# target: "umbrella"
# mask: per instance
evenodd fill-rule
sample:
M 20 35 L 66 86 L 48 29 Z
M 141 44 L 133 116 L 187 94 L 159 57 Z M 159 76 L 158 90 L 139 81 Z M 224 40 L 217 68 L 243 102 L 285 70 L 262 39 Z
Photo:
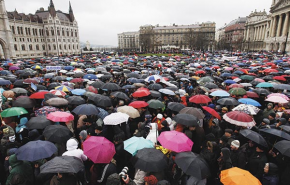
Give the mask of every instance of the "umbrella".
M 284 95 L 286 94 L 278 93 L 274 93 L 270 94 L 266 97 L 269 98 L 273 96 L 278 97 L 276 96 L 284 98 L 286 100 L 290 100 L 288 97 L 289 96 Z
M 62 84 L 54 82 L 50 84 L 49 84 L 47 88 L 49 90 L 55 89 L 55 87 L 57 87 L 61 85 Z
M 227 87 L 231 88 L 241 88 L 245 87 L 241 84 L 233 84 Z
M 278 142 L 274 145 L 274 149 L 275 147 L 282 155 L 290 157 L 290 146 L 289 148 L 290 144 L 290 141 L 283 140 Z
M 16 95 L 15 94 L 13 91 L 9 90 L 8 91 L 4 91 L 2 95 L 6 98 L 12 98 Z
M 175 158 L 175 162 L 182 170 L 182 171 L 188 175 L 193 176 L 199 179 L 199 180 L 204 179 L 210 176 L 210 170 L 207 163 L 203 158 L 196 154 L 191 152 L 181 152 L 183 153 L 178 153 Z
M 269 88 L 274 86 L 270 83 L 266 82 L 263 82 L 258 84 L 257 83 L 256 87 L 263 88 Z
M 206 104 L 212 101 L 208 96 L 204 95 L 194 95 L 196 96 L 192 96 L 189 100 L 190 102 L 198 104 Z
M 100 111 L 99 112 L 97 115 L 99 118 L 103 119 L 110 114 L 105 110 L 99 107 L 96 108 Z
M 248 104 L 241 104 L 236 107 L 231 110 L 238 111 L 242 111 L 248 114 L 252 115 L 256 115 L 260 110 L 260 109 L 252 105 Z
M 243 75 L 239 77 L 241 78 L 239 79 L 251 81 L 254 79 L 255 79 L 255 77 L 250 75 Z
M 159 92 L 154 90 L 150 90 L 150 94 L 152 97 L 156 97 L 157 98 L 161 97 L 161 93 Z
M 203 86 L 209 88 L 210 89 L 214 89 L 218 88 L 218 85 L 215 84 L 211 82 L 208 82 Z
M 290 140 L 290 135 L 287 133 L 281 130 L 275 129 L 271 129 L 266 128 L 262 129 L 259 129 L 261 133 L 262 132 L 267 133 L 271 135 L 272 135 L 288 140 Z
M 17 94 L 26 94 L 29 92 L 25 89 L 21 88 L 13 88 L 12 91 Z
M 225 106 L 230 105 L 228 106 L 234 105 L 234 106 L 239 104 L 239 103 L 235 98 L 229 97 L 227 98 L 222 98 L 217 101 L 218 104 L 223 105 L 227 105 Z
M 5 110 L 1 112 L 1 116 L 4 117 L 10 117 L 17 116 L 29 113 L 23 108 L 21 107 L 13 107 L 11 108 L 5 109 Z
M 92 86 L 96 88 L 99 88 L 103 85 L 105 84 L 101 81 L 98 80 L 94 82 L 89 86 Z
M 10 85 L 12 83 L 8 80 L 0 79 L 0 84 L 1 86 Z
M 71 173 L 75 174 L 84 169 L 84 165 L 82 161 L 79 158 L 71 156 L 57 156 L 47 162 L 40 167 L 40 172 L 41 174 L 50 173 L 54 174 L 61 173 L 68 174 L 66 173 Z
M 158 91 L 161 93 L 168 95 L 170 95 L 174 96 L 175 94 L 172 90 L 166 89 L 159 89 Z
M 144 148 L 154 148 L 154 143 L 153 145 L 152 141 L 145 139 L 142 137 L 136 137 L 134 136 L 124 141 L 124 150 L 129 151 L 127 152 L 131 153 L 134 157 L 138 151 Z
M 44 99 L 44 95 L 50 92 L 46 91 L 40 91 L 42 92 L 37 92 L 32 94 L 29 98 L 34 99 Z
M 139 108 L 143 108 L 148 106 L 149 104 L 144 101 L 134 101 L 130 103 L 129 106 L 131 106 L 137 109 Z
M 232 111 L 230 112 L 229 112 L 223 115 L 223 119 L 224 119 L 228 122 L 235 125 L 240 126 L 247 127 L 251 127 L 255 125 L 256 124 L 252 117 L 245 113 L 240 111 Z
M 12 106 L 15 107 L 21 107 L 29 109 L 29 108 L 33 108 L 35 105 L 36 104 L 35 101 L 26 96 L 21 96 L 19 97 L 15 100 L 12 102 Z
M 143 97 L 151 95 L 150 94 L 150 93 L 149 89 L 145 88 L 141 88 L 139 89 L 132 94 L 133 97 Z
M 95 105 L 102 107 L 108 107 L 112 106 L 112 102 L 110 98 L 107 96 L 102 95 L 98 94 L 92 94 L 94 95 L 90 97 L 89 95 L 89 98 L 91 100 L 95 103 Z
M 215 91 L 209 94 L 212 96 L 225 97 L 230 96 L 230 94 L 225 91 L 221 90 L 216 90 L 218 91 Z
M 186 107 L 182 109 L 182 111 L 181 109 L 179 113 L 184 114 L 189 114 L 194 116 L 198 118 L 199 119 L 203 119 L 205 116 L 203 112 L 199 109 L 191 107 Z
M 275 103 L 279 103 L 283 104 L 288 103 L 288 100 L 284 99 L 283 97 L 277 96 L 272 96 L 268 98 L 264 101 L 274 102 Z
M 44 129 L 43 134 L 46 140 L 49 141 L 57 143 L 64 143 L 73 136 L 73 135 L 69 129 L 65 126 L 59 125 L 49 125 Z
M 266 96 L 270 94 L 272 94 L 266 89 L 261 88 L 257 88 L 253 90 L 255 92 L 260 95 L 266 95 Z
M 161 109 L 165 107 L 165 106 L 160 100 L 156 100 L 152 99 L 153 100 L 150 100 L 147 102 L 149 107 L 155 109 Z
M 192 127 L 198 126 L 199 121 L 195 116 L 188 114 L 179 114 L 181 113 L 177 114 L 173 119 L 173 120 L 177 121 L 175 122 L 186 126 L 194 126 Z
M 123 89 L 135 89 L 137 87 L 133 85 L 126 85 L 121 88 Z
M 154 148 L 144 148 L 140 150 L 139 150 L 135 156 L 133 157 L 132 162 L 135 168 L 147 172 L 158 172 L 163 171 L 166 167 L 167 169 L 167 158 L 161 151 Z
M 118 112 L 116 113 L 112 113 L 104 118 L 103 123 L 104 121 L 104 125 L 116 125 L 120 124 L 124 122 L 127 122 L 129 118 L 129 115 L 124 113 Z
M 266 141 L 260 134 L 249 129 L 244 129 L 240 131 L 240 134 L 247 138 L 248 139 L 256 143 L 257 144 L 265 147 L 268 148 L 268 145 Z
M 151 90 L 158 90 L 163 88 L 162 85 L 158 84 L 151 84 L 147 87 Z
M 45 106 L 35 111 L 35 115 L 38 116 L 46 116 L 50 113 L 53 112 L 60 111 L 59 109 L 51 106 Z
M 220 180 L 223 184 L 228 185 L 241 185 L 239 184 L 248 185 L 262 185 L 260 181 L 248 171 L 235 167 L 229 169 L 221 171 Z
M 233 88 L 229 90 L 229 93 L 232 95 L 245 95 L 246 94 L 246 90 L 242 88 Z
M 290 131 L 290 126 L 286 125 L 282 125 L 278 127 L 282 128 L 281 129 L 289 133 Z
M 175 131 L 165 131 L 161 133 L 161 134 L 158 138 L 158 140 L 163 147 L 172 151 L 177 152 L 182 152 L 191 151 L 193 144 L 193 142 L 183 133 Z
M 52 112 L 47 115 L 47 119 L 50 120 L 54 122 L 66 122 L 74 120 L 74 116 L 72 114 L 65 112 L 55 111 L 57 112 Z
M 85 99 L 79 96 L 69 96 L 67 99 L 69 104 L 72 105 L 78 105 L 85 104 L 86 103 Z
M 176 112 L 180 112 L 180 110 L 184 109 L 186 106 L 180 103 L 174 102 L 169 102 L 168 105 L 168 109 L 169 109 Z
M 104 84 L 100 87 L 100 88 L 104 90 L 116 91 L 121 89 L 122 88 L 118 85 L 114 83 L 106 83 Z
M 219 119 L 220 121 L 221 119 L 221 118 L 219 114 L 213 109 L 209 107 L 205 106 L 202 106 L 202 108 L 212 115 L 214 117 Z
M 80 95 L 85 95 L 83 94 L 87 91 L 84 89 L 73 89 L 71 92 L 72 94 L 82 96 Z
M 87 139 L 86 139 L 84 143 L 83 142 L 84 153 L 87 157 L 95 163 L 110 163 L 110 162 L 115 154 L 116 153 L 114 144 L 105 138 L 105 137 L 92 136 Z
M 51 90 L 50 93 L 54 95 L 59 96 L 65 97 L 67 94 L 64 92 L 60 90 Z
M 40 116 L 36 117 L 33 117 L 26 123 L 26 127 L 30 130 L 35 129 L 45 129 L 47 126 L 52 125 L 52 122 L 45 117 L 47 116 Z
M 255 100 L 254 100 L 250 98 L 240 98 L 238 101 L 241 103 L 245 104 L 249 104 L 255 106 L 261 106 L 261 104 Z
M 67 86 L 62 85 L 60 86 L 55 87 L 55 90 L 59 90 L 65 92 L 69 92 L 73 90 L 71 88 Z
M 247 97 L 252 98 L 259 98 L 259 95 L 255 92 L 253 92 L 247 91 L 246 94 Z
M 134 119 L 135 118 L 140 117 L 140 114 L 138 110 L 130 106 L 122 106 L 117 108 L 117 112 L 125 113 L 125 114 L 129 115 L 129 117 Z
M 130 99 L 125 93 L 121 92 L 120 92 L 116 91 L 118 92 L 113 92 L 112 91 L 111 96 L 113 96 L 120 99 L 126 100 L 130 100 Z
M 45 102 L 47 103 L 47 104 L 51 106 L 57 106 L 55 107 L 59 106 L 63 106 L 68 105 L 68 100 L 64 99 L 65 98 L 61 98 L 55 97 L 57 98 L 51 98 Z
M 78 106 L 71 112 L 73 112 L 78 115 L 96 115 L 100 112 L 99 111 L 95 105 L 89 104 L 83 104 Z
M 16 150 L 15 154 L 16 154 L 18 160 L 19 160 L 32 161 L 30 162 L 36 161 L 42 159 L 51 157 L 56 151 L 57 153 L 57 147 L 52 143 L 48 141 L 44 141 L 38 140 L 36 141 L 31 141 L 22 146 Z
M 88 86 L 86 89 L 87 91 L 92 92 L 96 94 L 98 93 L 98 92 L 97 88 L 96 88 L 92 86 Z

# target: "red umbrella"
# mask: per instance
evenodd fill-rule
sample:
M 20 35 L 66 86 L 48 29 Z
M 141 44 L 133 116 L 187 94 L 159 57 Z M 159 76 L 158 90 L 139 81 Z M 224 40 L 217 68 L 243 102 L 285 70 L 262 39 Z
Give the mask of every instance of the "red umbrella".
M 147 102 L 143 101 L 136 101 L 132 102 L 128 105 L 133 107 L 136 108 L 140 108 L 147 107 L 149 104 Z
M 204 104 L 208 103 L 212 101 L 208 96 L 204 95 L 194 95 L 196 96 L 192 96 L 189 100 L 190 102 L 198 104 Z
M 231 84 L 231 85 L 227 87 L 231 88 L 244 88 L 244 86 L 240 84 Z
M 74 120 L 74 116 L 72 114 L 65 112 L 55 111 L 57 112 L 52 112 L 48 114 L 46 118 L 49 120 L 53 121 L 54 122 L 66 122 Z
M 259 98 L 259 95 L 255 92 L 253 92 L 247 91 L 246 94 L 247 97 L 252 98 Z
M 136 91 L 131 95 L 134 97 L 143 97 L 147 96 L 151 94 L 149 90 L 150 89 L 144 88 L 138 88 L 140 89 L 136 89 L 138 90 Z
M 248 75 L 254 76 L 258 76 L 254 73 L 248 73 Z
M 90 92 L 92 92 L 96 94 L 98 94 L 98 90 L 92 86 L 88 86 L 86 89 Z
M 276 72 L 280 72 L 278 70 L 274 69 L 265 69 L 264 72 L 267 73 Z
M 281 81 L 286 81 L 286 79 L 282 76 L 276 76 L 274 77 L 273 78 L 273 79 Z
M 240 71 L 245 72 L 243 73 L 248 74 L 248 71 L 245 69 L 237 69 Z
M 252 127 L 256 124 L 252 117 L 244 112 L 240 111 L 232 111 L 223 115 L 223 119 L 232 124 L 239 126 L 248 127 Z
M 42 92 L 37 92 L 31 95 L 30 98 L 33 99 L 44 99 L 45 98 L 44 95 L 50 92 L 46 91 L 40 91 Z
M 78 83 L 83 82 L 83 79 L 81 78 L 75 78 L 70 81 L 70 82 L 74 83 Z
M 40 82 L 35 79 L 29 78 L 27 79 L 26 79 L 22 82 L 26 84 L 32 84 L 30 83 L 37 84 Z
M 209 107 L 205 106 L 203 106 L 201 107 L 209 113 L 216 118 L 219 118 L 217 119 L 221 120 L 221 118 L 219 114 L 213 109 Z
M 196 71 L 195 74 L 205 74 L 205 71 L 199 70 L 200 71 Z

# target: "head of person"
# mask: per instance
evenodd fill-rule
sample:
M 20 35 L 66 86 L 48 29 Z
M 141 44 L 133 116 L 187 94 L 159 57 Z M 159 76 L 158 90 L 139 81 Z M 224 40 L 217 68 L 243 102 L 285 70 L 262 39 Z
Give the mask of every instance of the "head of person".
M 272 113 L 270 113 L 268 117 L 270 119 L 268 120 L 272 120 L 275 119 L 276 115 L 273 111 Z
M 158 181 L 156 177 L 153 175 L 149 175 L 151 176 L 146 176 L 144 177 L 145 185 L 157 185 Z
M 82 130 L 79 134 L 79 137 L 81 141 L 82 141 L 86 140 L 87 136 L 87 131 L 86 130 Z
M 268 103 L 267 106 L 268 111 L 269 110 L 273 108 L 273 104 L 272 103 Z
M 102 126 L 97 126 L 99 125 L 95 126 L 95 132 L 96 134 L 100 134 L 103 130 Z
M 68 140 L 66 144 L 67 150 L 70 151 L 74 150 L 78 148 L 78 141 L 74 138 L 72 138 Z
M 234 150 L 235 151 L 239 149 L 240 145 L 240 144 L 239 140 L 235 140 L 231 142 L 231 150 Z
M 158 115 L 157 113 L 157 119 L 161 120 L 163 117 L 163 115 L 159 113 Z
M 256 152 L 260 153 L 264 152 L 264 151 L 263 147 L 257 145 L 256 148 Z
M 225 134 L 224 135 L 229 138 L 230 137 L 232 136 L 233 130 L 231 129 L 225 129 Z
M 278 171 L 278 166 L 276 164 L 272 163 L 266 163 L 264 167 L 264 173 L 270 175 L 277 175 Z
M 224 114 L 228 112 L 228 111 L 227 107 L 223 107 L 222 110 L 223 115 Z
M 261 123 L 262 126 L 269 125 L 270 124 L 270 120 L 266 118 L 264 118 Z

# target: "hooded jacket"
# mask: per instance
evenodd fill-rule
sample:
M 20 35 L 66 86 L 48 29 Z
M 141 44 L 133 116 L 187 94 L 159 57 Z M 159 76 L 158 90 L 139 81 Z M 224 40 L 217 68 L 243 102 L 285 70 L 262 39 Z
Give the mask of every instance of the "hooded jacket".
M 264 109 L 263 114 L 263 118 L 268 118 L 269 114 L 271 113 L 275 113 L 273 109 L 273 104 L 272 103 L 268 103 L 267 108 Z M 269 108 L 268 110 L 268 106 L 271 106 L 270 110 Z
M 67 151 L 61 155 L 64 156 L 71 156 L 76 157 L 82 160 L 82 161 L 86 161 L 87 160 L 87 156 L 85 155 L 84 154 L 82 150 L 80 149 L 78 149 L 78 141 L 77 143 L 76 139 L 70 139 L 67 141 L 66 148 L 67 146 Z
M 230 158 L 230 150 L 227 148 L 222 148 L 221 151 L 223 155 L 224 156 L 222 156 L 218 159 L 219 163 L 219 169 L 220 171 L 225 170 L 231 168 L 232 168 L 232 162 Z
M 268 163 L 269 165 L 269 169 L 268 173 L 263 175 L 263 182 L 262 180 L 263 185 L 277 185 L 279 184 L 279 180 L 278 171 L 279 170 L 277 165 L 273 163 Z
M 150 126 L 151 128 L 149 133 L 147 137 L 146 138 L 146 139 L 151 141 L 155 144 L 157 143 L 157 139 L 159 135 L 158 132 L 158 128 L 156 123 L 151 123 Z

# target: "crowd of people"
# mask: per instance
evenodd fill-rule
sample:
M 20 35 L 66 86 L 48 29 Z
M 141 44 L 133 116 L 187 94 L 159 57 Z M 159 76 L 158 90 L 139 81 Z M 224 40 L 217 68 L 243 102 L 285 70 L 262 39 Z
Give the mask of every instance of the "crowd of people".
M 290 111 L 289 104 L 290 58 L 274 56 L 271 60 L 263 52 L 256 60 L 241 56 L 225 58 L 220 55 L 194 54 L 190 56 L 173 56 L 163 57 L 151 56 L 143 57 L 135 55 L 108 55 L 100 54 L 91 56 L 7 61 L 3 61 L 0 70 L 1 101 L 0 154 L 0 185 L 118 185 L 122 184 L 137 185 L 204 185 L 237 184 L 288 185 L 290 181 Z

